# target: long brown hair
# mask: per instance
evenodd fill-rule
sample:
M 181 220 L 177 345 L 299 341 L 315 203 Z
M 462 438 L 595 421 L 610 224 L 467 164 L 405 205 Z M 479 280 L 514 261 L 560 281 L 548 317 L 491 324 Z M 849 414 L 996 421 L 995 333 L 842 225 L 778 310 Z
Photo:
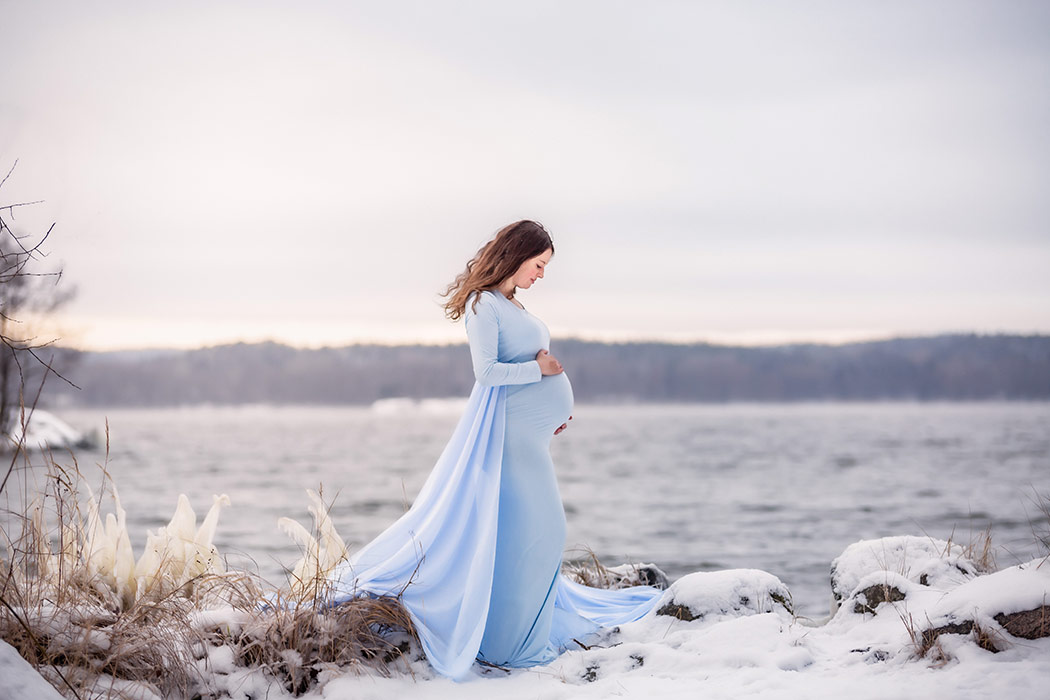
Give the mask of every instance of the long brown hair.
M 470 296 L 476 292 L 497 286 L 516 272 L 523 262 L 554 248 L 550 235 L 538 222 L 522 219 L 499 230 L 492 240 L 486 243 L 467 264 L 465 270 L 459 274 L 442 295 L 450 298 L 444 306 L 446 316 L 454 321 L 463 316 Z M 476 306 L 478 300 L 476 297 L 472 305 Z

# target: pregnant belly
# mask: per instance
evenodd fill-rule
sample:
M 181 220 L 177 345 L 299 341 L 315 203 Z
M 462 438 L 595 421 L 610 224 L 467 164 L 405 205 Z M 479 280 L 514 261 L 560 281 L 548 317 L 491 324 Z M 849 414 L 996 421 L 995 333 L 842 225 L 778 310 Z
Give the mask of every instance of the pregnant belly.
M 508 387 L 506 408 L 508 420 L 523 421 L 527 422 L 540 431 L 551 432 L 567 421 L 573 410 L 573 396 L 571 384 L 565 372 L 557 375 L 544 376 L 539 382 L 522 385 L 515 385 Z

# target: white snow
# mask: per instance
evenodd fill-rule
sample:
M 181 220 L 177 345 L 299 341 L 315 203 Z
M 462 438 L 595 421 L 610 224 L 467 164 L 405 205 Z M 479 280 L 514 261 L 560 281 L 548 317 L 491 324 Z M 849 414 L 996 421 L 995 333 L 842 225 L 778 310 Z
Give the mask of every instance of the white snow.
M 836 597 L 842 599 L 850 597 L 871 573 L 888 571 L 898 574 L 913 582 L 937 588 L 954 587 L 977 575 L 977 568 L 964 557 L 964 548 L 957 544 L 930 537 L 897 536 L 871 540 L 862 540 L 851 545 L 832 562 L 832 588 Z
M 633 697 L 681 699 L 804 698 L 815 700 L 921 699 L 982 700 L 1007 693 L 1021 697 L 1043 697 L 1050 682 L 1050 639 L 1014 639 L 993 620 L 996 613 L 1034 609 L 1050 600 L 1050 562 L 1038 560 L 990 574 L 978 574 L 955 584 L 945 575 L 937 587 L 916 582 L 916 571 L 927 571 L 937 543 L 923 553 L 900 538 L 854 544 L 836 561 L 854 589 L 826 625 L 794 617 L 779 599 L 790 593 L 778 578 L 761 570 L 745 569 L 688 574 L 671 585 L 653 611 L 640 620 L 602 633 L 591 648 L 567 652 L 547 666 L 509 671 L 477 666 L 471 679 L 457 683 L 437 675 L 418 654 L 391 663 L 389 678 L 367 669 L 324 668 L 317 674 L 318 684 L 303 696 L 306 700 L 354 700 L 405 697 L 439 700 L 504 700 Z M 202 649 L 196 665 L 206 680 L 205 695 L 241 699 L 265 697 L 275 700 L 292 698 L 287 689 L 258 668 L 240 667 L 230 647 L 213 646 Z M 1000 641 L 1003 650 L 996 654 L 978 647 L 972 635 L 941 634 L 937 655 L 917 656 L 915 635 L 946 620 L 957 621 L 974 619 Z M 201 630 L 218 627 L 236 631 L 245 623 L 247 614 L 228 607 L 195 612 L 190 620 Z M 875 612 L 855 611 L 853 601 L 874 583 L 892 586 L 904 595 L 904 600 L 871 604 Z M 20 684 L 39 677 L 0 654 L 0 671 Z M 667 605 L 690 611 L 691 622 L 660 612 Z M 284 661 L 297 666 L 302 660 L 291 652 Z M 10 697 L 57 697 L 53 695 L 16 694 Z M 140 684 L 136 692 L 147 698 L 149 689 Z M 880 569 L 866 571 L 877 557 Z
M 413 663 L 413 676 L 338 676 L 305 697 L 332 700 L 407 697 L 426 699 L 483 699 L 650 697 L 677 699 L 806 698 L 814 700 L 921 699 L 983 700 L 1008 691 L 1024 697 L 1043 697 L 1050 680 L 1050 639 L 1016 640 L 998 628 L 1007 648 L 997 655 L 982 649 L 968 635 L 941 635 L 941 646 L 948 658 L 918 658 L 909 628 L 926 629 L 936 617 L 982 609 L 982 625 L 996 625 L 987 619 L 996 612 L 1031 609 L 1050 600 L 1050 563 L 1033 562 L 989 575 L 959 576 L 949 572 L 960 555 L 944 543 L 926 540 L 930 547 L 915 546 L 921 538 L 890 538 L 853 544 L 837 561 L 854 594 L 877 582 L 897 587 L 906 599 L 877 605 L 875 614 L 854 612 L 852 603 L 845 604 L 827 624 L 815 625 L 793 617 L 770 596 L 785 590 L 777 578 L 762 571 L 744 570 L 696 573 L 677 580 L 647 617 L 608 633 L 592 649 L 567 652 L 546 667 L 510 671 L 479 669 L 473 679 L 458 684 L 435 675 L 422 660 Z M 666 603 L 682 605 L 698 616 L 691 622 L 656 613 Z M 923 573 L 937 572 L 937 588 L 914 581 Z M 944 556 L 946 568 L 933 567 L 934 556 Z
M 62 696 L 12 647 L 0 639 L 0 686 L 0 697 L 22 700 L 61 700 Z
M 1009 568 L 974 579 L 945 594 L 935 607 L 936 616 L 931 615 L 931 619 L 947 616 L 963 617 L 976 611 L 991 615 L 999 613 L 1009 614 L 1038 608 L 1044 605 L 1050 605 L 1050 561 L 1036 560 Z
M 753 568 L 711 572 L 699 572 L 687 575 L 673 583 L 655 607 L 650 617 L 667 605 L 681 606 L 698 622 L 706 623 L 716 620 L 748 614 L 778 611 L 787 611 L 790 594 L 787 588 L 776 576 Z
M 11 446 L 21 444 L 24 435 L 26 447 L 33 449 L 60 449 L 77 445 L 85 441 L 86 436 L 69 425 L 50 412 L 39 408 L 32 411 L 26 411 L 24 424 L 20 410 L 14 419 L 12 430 L 6 437 Z
M 981 624 L 992 626 L 995 611 L 1032 609 L 1050 595 L 1050 565 L 1036 562 L 977 577 L 946 590 L 918 583 L 893 570 L 872 571 L 857 580 L 855 594 L 875 583 L 892 585 L 905 594 L 905 600 L 876 605 L 876 614 L 855 612 L 849 598 L 830 622 L 820 626 L 792 616 L 777 599 L 787 588 L 771 573 L 747 569 L 690 574 L 674 582 L 651 613 L 639 621 L 603 633 L 592 648 L 567 652 L 547 666 L 508 671 L 477 666 L 471 679 L 457 683 L 437 675 L 421 657 L 395 663 L 388 678 L 367 670 L 321 669 L 318 685 L 303 697 L 307 700 L 354 700 L 405 697 L 438 700 L 503 700 L 635 697 L 680 699 L 799 698 L 822 700 L 929 699 L 980 700 L 1007 692 L 1025 697 L 1043 697 L 1050 680 L 1050 639 L 1016 640 L 997 627 L 1006 648 L 997 655 L 979 648 L 969 635 L 941 635 L 942 656 L 918 658 L 908 625 L 923 630 L 939 617 L 983 611 Z M 222 647 L 210 649 L 197 666 L 208 676 L 209 691 L 236 699 L 267 697 L 275 700 L 293 697 L 259 670 L 236 666 L 232 654 Z M 242 614 L 226 608 L 197 614 L 201 625 L 239 627 Z M 666 604 L 685 607 L 697 618 L 689 622 L 658 612 Z M 865 548 L 891 552 L 901 540 L 891 537 L 887 543 L 868 542 Z M 885 560 L 896 569 L 900 560 Z

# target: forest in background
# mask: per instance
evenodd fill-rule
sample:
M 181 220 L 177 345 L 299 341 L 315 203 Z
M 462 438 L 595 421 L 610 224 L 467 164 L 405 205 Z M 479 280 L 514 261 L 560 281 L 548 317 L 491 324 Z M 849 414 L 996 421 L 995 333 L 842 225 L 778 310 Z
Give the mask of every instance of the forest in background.
M 568 371 L 578 402 L 659 402 L 941 400 L 1050 400 L 1050 336 L 987 335 L 944 335 L 835 345 L 807 344 L 755 347 L 649 342 L 604 343 L 569 339 L 554 340 L 551 347 Z M 56 363 L 80 389 L 56 382 L 44 393 L 50 406 L 167 406 L 201 404 L 367 404 L 384 398 L 466 397 L 474 380 L 466 345 L 362 345 L 304 350 L 272 342 L 232 344 L 192 350 L 94 352 L 64 351 Z

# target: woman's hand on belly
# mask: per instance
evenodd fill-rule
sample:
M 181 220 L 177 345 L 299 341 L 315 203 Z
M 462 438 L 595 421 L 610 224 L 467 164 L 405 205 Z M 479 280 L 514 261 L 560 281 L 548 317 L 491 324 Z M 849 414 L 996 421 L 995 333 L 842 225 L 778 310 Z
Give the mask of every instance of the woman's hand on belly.
M 545 349 L 541 349 L 537 354 L 535 358 L 540 367 L 542 375 L 549 376 L 559 374 L 564 371 L 562 366 L 558 360 Z
M 561 432 L 567 428 L 567 423 L 568 422 L 564 423 L 559 427 L 555 430 L 554 434 L 557 435 Z M 574 418 L 570 415 L 568 419 L 570 421 Z

